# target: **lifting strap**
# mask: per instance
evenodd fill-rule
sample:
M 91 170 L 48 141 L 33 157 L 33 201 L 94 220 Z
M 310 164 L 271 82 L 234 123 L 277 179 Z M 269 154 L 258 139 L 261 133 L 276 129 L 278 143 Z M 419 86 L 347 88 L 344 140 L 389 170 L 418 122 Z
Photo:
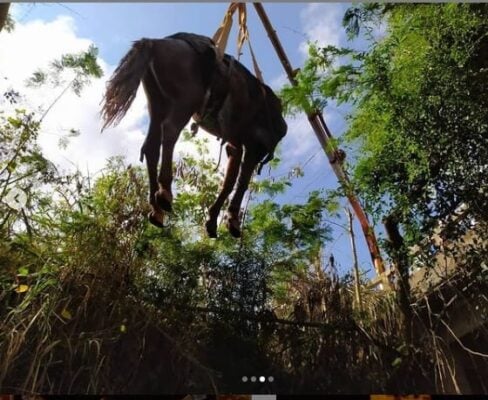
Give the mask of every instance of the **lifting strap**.
M 217 59 L 220 63 L 223 60 L 230 32 L 233 22 L 233 16 L 236 10 L 242 7 L 245 4 L 234 2 L 232 2 L 229 6 L 220 26 L 215 33 L 212 39 L 216 47 Z M 211 95 L 211 87 L 209 86 L 206 91 L 204 98 L 203 104 L 201 108 L 200 115 L 203 116 L 209 100 Z M 199 121 L 195 121 L 191 126 L 192 137 L 198 133 Z M 224 142 L 222 140 L 221 151 Z M 229 68 L 229 74 L 230 72 L 230 66 Z M 220 163 L 220 156 L 219 161 Z
M 242 47 L 245 41 L 247 41 L 251 56 L 255 75 L 262 85 L 264 84 L 264 80 L 251 44 L 249 32 L 247 25 L 247 11 L 245 3 L 232 2 L 229 6 L 220 26 L 214 34 L 213 39 L 217 49 L 217 57 L 219 61 L 222 61 L 224 56 L 233 22 L 233 17 L 236 11 L 238 11 L 238 18 L 239 28 L 237 40 L 237 60 L 240 59 Z M 264 165 L 273 159 L 273 154 L 269 153 L 259 164 L 258 171 L 259 176 Z M 217 170 L 220 163 L 221 156 L 224 139 L 221 143 L 221 146 Z M 266 97 L 265 89 L 261 87 L 263 91 L 263 96 Z
M 232 2 L 229 6 L 220 26 L 214 34 L 213 39 L 216 45 L 218 52 L 219 61 L 221 61 L 223 58 L 232 26 L 233 22 L 233 16 L 237 10 L 238 12 L 238 16 L 239 30 L 237 40 L 237 58 L 239 61 L 240 58 L 242 47 L 245 41 L 247 40 L 252 60 L 255 75 L 262 84 L 264 82 L 261 70 L 258 65 L 256 57 L 251 45 L 249 32 L 247 26 L 247 11 L 245 3 Z
M 213 37 L 213 41 L 215 42 L 218 52 L 218 56 L 219 60 L 222 60 L 227 46 L 228 39 L 233 22 L 233 16 L 236 10 L 239 8 L 240 4 L 232 1 L 226 13 L 220 26 L 215 33 Z

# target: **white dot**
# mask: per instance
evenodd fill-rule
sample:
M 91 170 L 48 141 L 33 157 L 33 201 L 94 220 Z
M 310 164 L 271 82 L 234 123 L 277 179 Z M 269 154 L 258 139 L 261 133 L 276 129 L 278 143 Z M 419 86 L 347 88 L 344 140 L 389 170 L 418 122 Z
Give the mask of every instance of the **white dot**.
M 273 382 L 274 381 L 274 377 L 273 376 L 269 376 L 268 379 L 269 382 Z
M 251 382 L 256 382 L 257 378 L 254 376 L 253 376 L 249 379 L 251 379 Z
M 248 377 L 247 376 L 243 376 L 242 379 L 243 382 L 247 382 L 248 381 Z
M 260 376 L 259 379 L 260 382 L 265 382 L 265 377 L 264 376 Z

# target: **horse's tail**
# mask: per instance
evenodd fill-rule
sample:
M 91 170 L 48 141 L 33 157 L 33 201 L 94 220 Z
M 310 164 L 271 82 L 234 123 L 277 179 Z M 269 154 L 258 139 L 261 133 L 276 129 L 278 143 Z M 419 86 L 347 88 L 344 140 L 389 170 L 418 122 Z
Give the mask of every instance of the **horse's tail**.
M 135 42 L 130 50 L 123 58 L 114 72 L 107 85 L 107 89 L 103 100 L 102 117 L 104 122 L 102 130 L 111 125 L 116 125 L 125 115 L 132 103 L 136 95 L 139 84 L 149 65 L 152 55 L 152 49 L 153 41 L 149 39 L 142 39 Z

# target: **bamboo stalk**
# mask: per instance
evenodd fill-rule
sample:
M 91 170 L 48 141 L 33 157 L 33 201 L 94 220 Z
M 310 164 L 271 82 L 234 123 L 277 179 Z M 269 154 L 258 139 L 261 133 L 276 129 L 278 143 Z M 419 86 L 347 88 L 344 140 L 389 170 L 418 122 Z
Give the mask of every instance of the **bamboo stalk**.
M 10 6 L 10 3 L 8 2 L 6 3 L 0 3 L 0 33 L 6 24 Z
M 375 234 L 361 205 L 354 191 L 347 175 L 337 157 L 339 149 L 335 146 L 331 140 L 333 138 L 320 111 L 310 107 L 311 111 L 307 112 L 307 116 L 316 136 L 328 158 L 333 170 L 346 192 L 346 195 L 359 221 L 377 274 L 381 276 L 384 275 L 385 269 Z M 258 15 L 261 20 L 271 42 L 276 51 L 291 84 L 295 86 L 297 83 L 295 77 L 296 72 L 293 68 L 261 3 L 253 3 Z M 386 277 L 384 280 L 384 288 L 390 288 L 390 282 Z
M 348 219 L 348 231 L 350 238 L 351 245 L 353 258 L 353 267 L 355 282 L 355 293 L 357 306 L 360 311 L 362 311 L 362 301 L 360 287 L 360 283 L 358 262 L 357 253 L 353 228 L 353 223 L 352 214 L 349 208 L 347 206 L 345 209 L 346 215 Z

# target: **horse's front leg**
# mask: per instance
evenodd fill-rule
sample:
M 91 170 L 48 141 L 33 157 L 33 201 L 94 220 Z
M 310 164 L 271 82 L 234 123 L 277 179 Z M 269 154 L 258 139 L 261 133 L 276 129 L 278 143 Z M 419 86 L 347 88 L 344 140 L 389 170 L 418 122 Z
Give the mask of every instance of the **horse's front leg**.
M 212 238 L 217 238 L 217 219 L 221 209 L 225 201 L 233 190 L 238 174 L 242 156 L 242 147 L 233 145 L 229 143 L 226 146 L 226 151 L 228 158 L 226 171 L 223 184 L 220 192 L 216 200 L 209 210 L 209 218 L 206 223 L 207 234 Z
M 227 226 L 231 235 L 237 238 L 241 236 L 239 212 L 240 212 L 241 204 L 245 193 L 248 188 L 252 175 L 258 163 L 266 155 L 261 147 L 248 146 L 245 150 L 244 158 L 241 167 L 238 179 L 237 180 L 237 187 L 228 208 L 227 217 Z

